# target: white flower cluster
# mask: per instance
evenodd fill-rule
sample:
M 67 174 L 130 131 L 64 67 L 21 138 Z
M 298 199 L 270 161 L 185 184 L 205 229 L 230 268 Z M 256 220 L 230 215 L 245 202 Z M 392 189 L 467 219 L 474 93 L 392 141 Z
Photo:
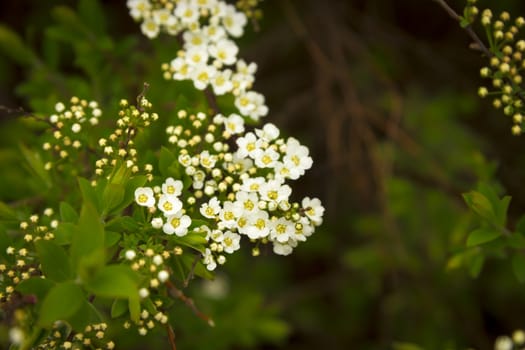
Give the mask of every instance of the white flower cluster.
M 263 94 L 251 90 L 255 79 L 254 74 L 257 68 L 255 63 L 247 64 L 244 60 L 236 58 L 240 49 L 232 39 L 242 36 L 247 20 L 245 13 L 236 10 L 234 6 L 219 0 L 182 0 L 175 3 L 168 1 L 128 0 L 127 4 L 131 15 L 136 21 L 142 21 L 141 29 L 143 33 L 151 39 L 156 37 L 162 31 L 174 36 L 182 33 L 182 48 L 170 63 L 163 66 L 167 78 L 177 80 L 192 80 L 196 89 L 203 90 L 210 86 L 216 96 L 231 93 L 235 96 L 235 105 L 241 114 L 255 120 L 267 115 L 268 111 Z
M 324 210 L 319 199 L 306 197 L 299 203 L 291 203 L 292 188 L 285 181 L 299 179 L 313 164 L 307 148 L 291 137 L 286 140 L 279 137 L 280 131 L 275 125 L 268 123 L 261 128 L 246 132 L 243 118 L 235 114 L 226 117 L 219 114 L 210 119 L 203 113 L 188 116 L 186 111 L 178 111 L 180 121 L 177 126 L 168 126 L 169 140 L 180 148 L 177 162 L 183 167 L 188 186 L 184 189 L 181 181 L 168 178 L 162 185 L 155 188 L 144 187 L 136 189 L 135 198 L 137 204 L 151 208 L 152 213 L 158 209 L 165 215 L 152 219 L 152 226 L 163 230 L 167 234 L 186 235 L 191 224 L 191 219 L 183 213 L 191 211 L 194 219 L 208 223 L 193 229 L 205 233 L 209 245 L 202 260 L 209 270 L 214 270 L 218 264 L 222 264 L 227 260 L 223 253 L 230 254 L 239 249 L 242 235 L 253 242 L 272 243 L 274 252 L 281 255 L 289 255 L 298 243 L 307 239 L 322 222 Z M 207 132 L 203 138 L 198 135 L 190 136 L 207 124 Z M 182 128 L 188 118 L 193 121 L 194 130 Z M 186 198 L 187 208 L 183 209 L 184 205 L 182 198 Z M 231 150 L 229 144 L 235 144 Z
M 47 140 L 43 143 L 42 148 L 51 153 L 58 159 L 65 159 L 71 156 L 72 153 L 75 153 L 84 145 L 85 133 L 81 133 L 84 124 L 97 125 L 102 112 L 96 101 L 89 101 L 76 97 L 71 97 L 69 107 L 59 101 L 55 106 L 56 113 L 52 114 L 48 120 L 52 128 L 50 135 Z M 55 165 L 51 162 L 45 164 L 45 170 L 49 170 Z
M 181 181 L 168 178 L 162 185 L 161 189 L 162 193 L 159 194 L 157 202 L 154 194 L 154 190 L 149 187 L 140 187 L 135 190 L 135 200 L 139 205 L 151 208 L 156 206 L 163 214 L 164 218 L 158 217 L 152 221 L 152 226 L 156 228 L 162 228 L 163 232 L 169 235 L 174 234 L 181 237 L 187 234 L 191 221 L 189 216 L 184 214 L 183 204 L 179 197 L 181 195 L 183 185 Z

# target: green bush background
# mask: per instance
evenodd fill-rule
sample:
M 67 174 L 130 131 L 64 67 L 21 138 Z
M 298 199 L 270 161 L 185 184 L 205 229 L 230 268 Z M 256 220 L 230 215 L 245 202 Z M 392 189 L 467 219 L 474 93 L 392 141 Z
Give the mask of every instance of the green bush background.
M 217 327 L 210 328 L 181 303 L 173 321 L 180 349 L 417 349 L 416 344 L 426 349 L 490 349 L 495 337 L 525 326 L 524 286 L 515 279 L 509 260 L 497 255 L 487 257 L 484 262 L 453 259 L 456 253 L 464 251 L 466 237 L 477 221 L 460 196 L 484 182 L 513 197 L 509 214 L 509 225 L 512 229 L 525 209 L 525 154 L 521 152 L 523 138 L 510 136 L 511 121 L 476 96 L 482 58 L 468 47 L 468 37 L 434 2 L 421 0 L 387 1 L 264 1 L 264 18 L 257 33 L 250 28 L 241 43 L 241 57 L 258 64 L 255 89 L 265 94 L 271 114 L 266 118 L 310 147 L 315 166 L 294 187 L 297 196 L 319 196 L 327 209 L 324 225 L 290 257 L 279 257 L 265 251 L 258 259 L 245 252 L 233 256 L 217 277 L 227 286 L 228 294 L 218 299 L 209 298 L 202 283 L 194 280 L 187 294 L 194 296 L 199 308 L 214 317 Z M 100 101 L 107 119 L 115 115 L 120 98 L 134 99 L 146 80 L 151 87 L 147 94 L 161 118 L 157 132 L 162 134 L 162 114 L 173 112 L 177 93 L 172 82 L 163 81 L 159 65 L 175 56 L 175 39 L 165 36 L 149 42 L 128 14 L 124 1 L 8 1 L 0 13 L 0 107 L 0 123 L 1 201 L 20 206 L 43 190 L 32 179 L 19 154 L 19 144 L 38 149 L 32 138 L 40 129 L 20 116 L 19 107 L 46 115 L 56 102 L 74 95 Z M 145 339 L 138 337 L 120 341 L 121 348 L 165 348 L 165 335 L 160 331 Z M 524 2 L 508 0 L 496 3 L 484 1 L 479 6 L 498 6 L 516 16 L 525 14 Z M 460 1 L 450 2 L 459 12 L 464 4 Z

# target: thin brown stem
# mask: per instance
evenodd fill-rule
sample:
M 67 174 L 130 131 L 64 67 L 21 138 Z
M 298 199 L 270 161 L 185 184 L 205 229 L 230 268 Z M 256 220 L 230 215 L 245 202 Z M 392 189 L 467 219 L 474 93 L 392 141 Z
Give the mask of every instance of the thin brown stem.
M 183 302 L 193 311 L 195 315 L 205 321 L 209 326 L 214 327 L 215 325 L 213 319 L 199 310 L 192 299 L 188 297 L 170 281 L 167 281 L 166 284 L 169 293 L 172 297 L 180 299 Z
M 209 106 L 212 110 L 214 114 L 218 114 L 220 111 L 219 107 L 218 106 L 216 97 L 212 89 L 208 86 L 204 91 L 205 96 L 207 100 Z
M 168 336 L 169 343 L 171 348 L 171 350 L 175 350 L 177 349 L 175 339 L 175 334 L 173 329 L 171 325 L 169 323 L 166 327 L 167 332 Z

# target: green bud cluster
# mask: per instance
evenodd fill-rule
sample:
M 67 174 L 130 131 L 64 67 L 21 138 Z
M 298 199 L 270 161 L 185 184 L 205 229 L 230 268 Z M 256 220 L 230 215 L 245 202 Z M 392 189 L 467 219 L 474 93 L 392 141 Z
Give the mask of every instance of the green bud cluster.
M 525 51 L 525 40 L 519 38 L 519 31 L 525 24 L 525 19 L 521 16 L 512 21 L 510 14 L 504 10 L 498 17 L 494 17 L 491 9 L 484 9 L 481 14 L 481 23 L 485 30 L 489 46 L 487 50 L 488 65 L 480 68 L 480 76 L 485 79 L 490 79 L 491 83 L 489 86 L 481 86 L 478 90 L 478 95 L 483 98 L 493 96 L 492 104 L 494 108 L 502 110 L 505 115 L 512 117 L 512 134 L 517 135 L 522 133 L 522 123 L 525 112 L 524 106 L 525 98 L 525 92 L 523 86 L 523 71 L 525 67 L 524 55 Z

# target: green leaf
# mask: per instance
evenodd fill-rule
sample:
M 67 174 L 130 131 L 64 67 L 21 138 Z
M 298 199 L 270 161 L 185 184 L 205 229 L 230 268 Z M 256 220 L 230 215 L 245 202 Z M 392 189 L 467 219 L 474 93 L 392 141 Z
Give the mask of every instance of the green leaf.
M 467 205 L 477 214 L 483 218 L 488 220 L 493 221 L 497 218 L 496 217 L 493 206 L 487 197 L 481 193 L 476 191 L 472 191 L 463 195 L 464 199 Z
M 26 46 L 16 32 L 5 26 L 0 25 L 0 49 L 5 55 L 9 57 L 14 61 L 22 65 L 29 65 L 34 64 L 38 60 L 36 56 L 30 48 Z
M 84 202 L 90 202 L 94 205 L 95 209 L 99 210 L 100 206 L 100 203 L 99 198 L 96 191 L 96 188 L 92 186 L 90 182 L 86 179 L 79 177 L 77 179 Z
M 71 249 L 71 255 L 73 262 L 73 266 L 77 269 L 77 273 L 79 273 L 80 262 L 84 259 L 84 266 L 81 268 L 86 268 L 90 269 L 99 266 L 105 262 L 103 260 L 105 244 L 105 232 L 100 217 L 92 203 L 88 201 L 85 201 L 82 207 L 78 226 L 72 238 Z M 102 261 L 96 261 L 102 259 Z
M 469 273 L 472 278 L 477 278 L 479 275 L 482 269 L 484 262 L 484 256 L 478 253 L 469 256 L 468 259 L 468 263 Z
M 130 318 L 133 322 L 137 323 L 139 319 L 140 315 L 140 301 L 138 293 L 137 294 L 137 295 L 129 298 L 129 302 L 128 304 L 129 306 Z
M 140 226 L 137 222 L 136 220 L 131 217 L 127 216 L 119 216 L 109 222 L 106 226 L 107 229 L 119 232 L 126 231 L 134 231 L 138 230 Z
M 525 281 L 525 256 L 522 254 L 518 253 L 512 256 L 512 265 L 514 273 L 517 279 L 520 283 L 524 283 Z
M 121 236 L 121 234 L 117 232 L 109 231 L 106 230 L 105 233 L 105 247 L 108 248 L 113 246 L 120 240 Z
M 134 200 L 134 193 L 137 187 L 141 187 L 146 183 L 147 179 L 145 176 L 137 176 L 128 180 L 125 184 L 125 194 L 123 199 L 120 205 L 112 211 L 117 213 L 121 211 L 130 205 Z
M 111 310 L 111 316 L 112 318 L 116 318 L 121 316 L 126 312 L 128 311 L 129 304 L 127 299 L 115 299 L 112 305 Z
M 480 228 L 475 230 L 470 233 L 467 239 L 467 247 L 471 247 L 492 241 L 499 237 L 501 234 L 500 232 L 493 229 L 484 228 Z
M 95 306 L 91 303 L 84 299 L 81 304 L 77 311 L 67 319 L 72 328 L 77 331 L 84 331 L 85 327 L 91 324 L 95 324 L 99 323 L 103 321 L 103 317 Z
M 48 292 L 55 284 L 54 282 L 48 279 L 39 277 L 31 277 L 31 278 L 24 280 L 17 285 L 15 289 L 19 292 L 26 295 L 35 295 L 37 298 L 37 302 L 42 301 Z
M 125 189 L 124 185 L 115 183 L 109 183 L 105 186 L 102 198 L 102 213 L 105 214 L 109 213 L 113 209 L 121 204 L 124 198 L 125 193 Z
M 206 237 L 206 232 L 200 232 L 190 231 L 186 236 L 180 237 L 173 236 L 173 241 L 174 243 L 186 246 L 196 250 L 202 253 L 205 251 L 207 242 Z
M 69 203 L 65 202 L 61 202 L 60 205 L 60 209 L 61 221 L 64 222 L 76 223 L 78 220 L 78 215 L 76 211 Z
M 58 282 L 66 281 L 74 277 L 70 265 L 68 256 L 63 248 L 55 242 L 46 240 L 39 240 L 35 242 L 35 246 L 40 262 L 42 270 L 45 276 L 51 280 Z
M 75 233 L 77 230 L 77 225 L 76 225 L 72 223 L 64 222 L 66 223 L 60 223 L 56 229 L 54 233 L 55 237 L 54 242 L 60 245 L 67 245 L 71 244 L 72 238 Z
M 42 303 L 40 311 L 40 316 L 38 320 L 38 325 L 42 327 L 51 327 L 54 322 L 58 320 L 66 320 L 80 309 L 83 303 L 84 295 L 80 286 L 71 281 L 56 284 L 47 294 Z
M 40 153 L 35 151 L 32 151 L 23 145 L 21 143 L 20 149 L 30 169 L 35 176 L 42 181 L 46 188 L 51 188 L 52 184 L 50 176 L 47 170 L 45 170 L 44 163 L 41 158 Z
M 109 265 L 99 270 L 95 276 L 86 284 L 86 289 L 98 296 L 110 298 L 129 298 L 138 295 L 138 279 L 134 271 L 129 266 L 123 265 Z

